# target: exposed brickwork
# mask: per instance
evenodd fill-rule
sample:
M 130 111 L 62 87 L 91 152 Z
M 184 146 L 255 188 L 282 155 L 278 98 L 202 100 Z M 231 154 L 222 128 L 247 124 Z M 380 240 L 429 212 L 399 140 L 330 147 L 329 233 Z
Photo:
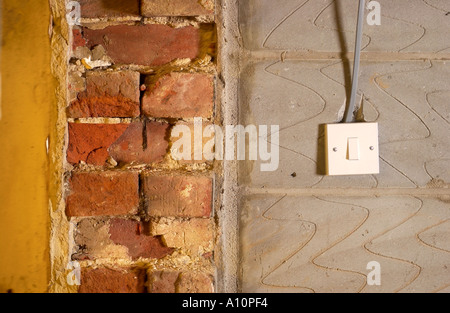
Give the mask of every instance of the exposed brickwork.
M 200 30 L 191 26 L 180 28 L 173 28 L 167 25 L 151 24 L 150 25 L 134 26 L 124 25 L 110 26 L 103 29 L 93 29 L 83 28 L 83 34 L 89 48 L 99 45 L 103 45 L 108 56 L 112 59 L 115 64 L 132 64 L 154 66 L 162 65 L 170 62 L 178 58 L 185 58 L 194 59 L 199 55 L 200 47 Z
M 210 293 L 214 292 L 213 279 L 210 275 L 200 272 L 157 271 L 151 272 L 147 274 L 144 269 L 130 268 L 121 268 L 117 269 L 99 268 L 95 269 L 88 268 L 82 269 L 81 276 L 81 285 L 79 288 L 79 293 L 143 293 L 147 291 L 150 293 Z M 148 290 L 146 290 L 145 282 L 147 278 L 148 282 Z
M 214 0 L 79 0 L 84 26 L 74 26 L 70 54 L 70 71 L 68 75 L 68 128 L 67 165 L 65 197 L 66 215 L 74 225 L 71 260 L 80 262 L 82 266 L 80 293 L 206 293 L 213 292 L 214 252 L 216 228 L 213 212 L 213 182 L 212 165 L 202 153 L 214 150 L 214 137 L 202 137 L 206 128 L 214 122 L 215 74 L 213 70 L 215 57 L 214 4 Z M 172 129 L 178 125 L 188 132 L 186 146 L 177 146 L 179 137 L 172 136 Z M 187 160 L 174 159 L 173 147 L 186 150 Z M 104 66 L 98 63 L 88 67 L 82 59 L 91 57 L 93 61 L 103 61 Z M 194 125 L 193 118 L 203 118 L 202 126 Z M 109 267 L 86 268 L 91 262 Z M 197 143 L 194 134 L 202 138 Z M 191 26 L 201 20 L 204 24 Z
M 141 9 L 143 16 L 191 16 L 206 15 L 210 15 L 214 13 L 214 0 L 147 0 L 142 0 Z
M 206 153 L 214 153 L 215 149 L 215 141 L 214 132 L 210 132 L 211 136 L 204 136 L 206 130 L 212 125 L 208 122 L 204 121 L 200 124 L 195 126 L 195 123 L 180 122 L 175 125 L 175 127 L 171 133 L 170 141 L 173 143 L 171 147 L 171 156 L 173 159 L 178 161 L 182 164 L 186 164 L 203 163 L 208 162 Z M 185 148 L 190 149 L 190 157 L 189 155 L 189 151 Z M 189 135 L 190 137 L 190 143 L 189 140 Z
M 69 142 L 67 154 L 68 163 L 75 164 L 82 162 L 103 167 L 111 156 L 117 163 L 133 164 L 148 164 L 161 162 L 167 153 L 169 144 L 166 138 L 169 128 L 169 124 L 157 122 L 147 122 L 144 129 L 144 124 L 140 122 L 136 122 L 131 124 L 93 124 L 69 123 Z
M 196 272 L 184 272 L 180 274 L 180 278 L 177 287 L 177 292 L 182 293 L 213 293 L 213 284 L 212 277 L 204 273 Z
M 145 123 L 137 122 L 130 125 L 130 126 L 117 141 L 110 146 L 108 150 L 110 156 L 112 157 L 118 162 L 130 164 L 145 164 L 162 162 L 168 151 L 169 144 L 166 139 L 170 124 L 158 122 L 147 122 Z
M 139 89 L 140 75 L 138 72 L 130 71 L 108 72 L 99 72 L 95 71 L 87 73 L 87 97 L 104 96 L 109 96 L 114 97 L 120 95 L 137 103 L 139 103 L 140 92 Z
M 105 165 L 109 155 L 108 149 L 125 131 L 130 125 L 126 124 L 91 124 L 69 123 L 68 127 L 69 137 L 69 142 L 67 152 L 67 161 L 72 164 L 77 164 L 80 162 L 84 162 L 89 164 L 101 166 Z
M 97 217 L 99 218 L 85 218 L 77 223 L 75 238 L 76 249 L 71 257 L 75 260 L 98 260 L 111 258 L 136 260 L 140 258 L 151 259 L 160 259 L 170 255 L 176 250 L 196 258 L 201 258 L 205 260 L 211 260 L 214 243 L 214 220 L 193 218 L 188 220 L 168 219 L 154 220 L 150 222 L 141 222 L 134 220 L 119 218 Z
M 73 40 L 72 47 L 73 51 L 75 51 L 77 47 L 85 46 L 86 45 L 86 41 L 83 37 L 80 30 L 78 29 L 73 29 L 72 32 L 73 36 Z
M 200 256 L 207 258 L 209 252 L 213 251 L 214 241 L 214 221 L 211 219 L 192 219 L 188 220 L 171 220 L 155 222 L 152 222 L 150 226 L 151 234 L 154 236 L 162 236 L 163 239 L 167 246 L 183 250 L 185 252 L 193 256 Z
M 210 177 L 194 176 L 181 176 L 169 175 L 163 176 L 147 175 L 143 177 L 143 189 L 146 201 L 146 208 L 148 215 L 156 217 L 210 217 L 212 208 L 212 180 Z
M 103 0 L 77 0 L 80 4 L 81 8 L 81 16 L 84 18 L 91 18 L 114 17 L 135 16 L 139 16 L 140 11 L 139 8 L 139 0 L 111 0 L 107 1 Z
M 68 78 L 68 94 L 70 102 L 73 102 L 77 100 L 77 98 L 78 94 L 86 90 L 86 80 L 82 75 L 81 73 L 74 72 L 70 72 Z
M 179 278 L 180 272 L 165 271 L 167 272 L 159 271 L 157 272 L 153 272 L 149 274 L 149 284 L 148 293 L 176 293 L 176 285 Z
M 146 274 L 144 270 L 140 269 L 121 269 L 115 270 L 104 268 L 100 268 L 98 269 L 82 269 L 81 274 L 81 285 L 79 288 L 79 293 L 143 293 L 146 291 L 145 284 Z
M 213 76 L 207 74 L 175 73 L 171 73 L 160 77 L 155 83 L 151 83 L 152 77 L 147 80 L 148 87 L 143 98 L 142 106 L 144 114 L 151 117 L 174 118 L 192 118 L 197 117 L 208 118 L 212 117 L 214 92 L 213 83 Z
M 110 238 L 115 243 L 127 247 L 129 255 L 134 259 L 143 258 L 155 258 L 159 259 L 168 255 L 173 252 L 173 249 L 164 246 L 160 238 L 151 236 L 143 223 L 131 220 L 117 219 L 113 219 L 110 223 Z
M 126 172 L 76 173 L 75 171 L 69 181 L 69 194 L 66 200 L 66 213 L 68 217 L 77 216 L 96 216 L 117 215 L 136 214 L 139 203 L 139 177 L 137 173 L 131 172 Z
M 213 281 L 211 276 L 204 273 L 196 272 L 186 272 L 164 271 L 149 272 L 148 279 L 148 292 L 153 293 L 209 293 L 213 292 Z
M 116 258 L 132 259 L 128 254 L 128 248 L 116 245 L 115 245 L 110 238 L 110 224 L 108 218 L 83 218 L 76 223 L 76 228 L 74 234 L 75 249 L 72 254 L 72 260 L 80 261 L 87 260 L 95 260 L 112 258 Z
M 140 115 L 140 75 L 138 72 L 124 71 L 122 72 L 88 72 L 86 79 L 86 91 L 78 94 L 78 99 L 70 104 L 68 111 L 68 115 L 73 118 L 90 117 L 136 117 Z
M 211 260 L 214 244 L 214 221 L 210 219 L 202 219 L 194 218 L 187 220 L 162 218 L 148 223 L 119 218 L 98 217 L 100 218 L 85 218 L 77 223 L 75 241 L 77 247 L 72 256 L 73 260 L 94 260 L 111 258 L 134 259 L 142 258 L 159 259 L 170 255 L 176 250 L 196 258 L 201 258 L 205 260 Z

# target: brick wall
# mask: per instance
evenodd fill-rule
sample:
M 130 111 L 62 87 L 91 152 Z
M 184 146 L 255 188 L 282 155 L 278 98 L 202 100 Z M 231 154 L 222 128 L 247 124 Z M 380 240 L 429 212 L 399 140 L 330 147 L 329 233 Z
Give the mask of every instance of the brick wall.
M 214 209 L 218 200 L 215 196 L 218 187 L 217 166 L 214 162 L 198 161 L 176 161 L 171 152 L 173 126 L 182 124 L 193 128 L 193 117 L 202 117 L 206 125 L 217 122 L 219 114 L 215 109 L 215 80 L 216 76 L 214 6 L 214 1 L 180 0 L 124 0 L 107 2 L 100 0 L 80 0 L 82 18 L 81 25 L 73 25 L 68 87 L 65 200 L 67 217 L 73 225 L 71 260 L 81 264 L 81 284 L 78 292 L 213 292 L 216 230 Z

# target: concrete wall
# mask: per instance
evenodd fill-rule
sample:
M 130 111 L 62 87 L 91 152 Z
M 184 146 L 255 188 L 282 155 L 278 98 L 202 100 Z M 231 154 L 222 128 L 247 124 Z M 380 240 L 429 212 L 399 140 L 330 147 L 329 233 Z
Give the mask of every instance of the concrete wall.
M 240 3 L 240 29 L 242 36 L 239 113 L 241 124 L 280 125 L 280 166 L 275 172 L 260 172 L 261 161 L 242 163 L 239 170 L 239 182 L 243 194 L 241 208 L 241 287 L 242 291 L 297 292 L 434 292 L 447 290 L 450 283 L 449 223 L 450 140 L 449 107 L 450 83 L 449 46 L 450 8 L 447 1 L 381 1 L 381 26 L 364 25 L 363 49 L 358 99 L 364 93 L 363 106 L 355 117 L 359 121 L 379 122 L 380 131 L 380 174 L 332 177 L 324 175 L 324 124 L 341 122 L 351 83 L 351 67 L 356 25 L 357 1 L 293 1 L 250 0 Z M 381 264 L 382 286 L 368 286 L 366 280 L 367 264 L 373 260 Z

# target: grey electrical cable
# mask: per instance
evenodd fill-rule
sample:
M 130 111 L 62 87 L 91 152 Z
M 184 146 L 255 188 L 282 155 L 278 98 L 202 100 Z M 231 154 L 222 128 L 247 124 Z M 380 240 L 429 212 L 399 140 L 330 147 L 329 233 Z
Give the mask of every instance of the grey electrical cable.
M 356 100 L 358 85 L 358 81 L 360 62 L 361 46 L 363 30 L 364 16 L 365 4 L 365 0 L 359 0 L 359 10 L 357 26 L 356 42 L 355 46 L 354 63 L 353 71 L 352 84 L 351 96 L 348 109 L 346 115 L 345 122 L 348 123 L 352 122 L 353 118 L 353 114 L 355 109 Z

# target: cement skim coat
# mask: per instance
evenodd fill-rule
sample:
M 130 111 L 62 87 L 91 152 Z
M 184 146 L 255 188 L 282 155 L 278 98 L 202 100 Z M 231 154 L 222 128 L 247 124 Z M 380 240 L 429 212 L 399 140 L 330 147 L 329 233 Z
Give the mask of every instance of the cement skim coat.
M 339 122 L 342 118 L 350 81 L 358 1 L 306 0 L 250 0 L 239 2 L 239 25 L 242 42 L 241 54 L 246 57 L 241 65 L 239 95 L 239 115 L 241 124 L 280 125 L 280 166 L 275 172 L 260 172 L 260 161 L 239 163 L 238 184 L 244 191 L 239 206 L 240 220 L 240 290 L 244 292 L 450 292 L 450 170 L 450 15 L 450 2 L 441 0 L 381 0 L 381 26 L 364 25 L 364 33 L 359 95 L 364 95 L 363 106 L 357 119 L 380 123 L 380 175 L 324 177 L 323 124 Z M 373 261 L 380 263 L 381 285 L 373 286 L 367 284 L 368 264 Z

